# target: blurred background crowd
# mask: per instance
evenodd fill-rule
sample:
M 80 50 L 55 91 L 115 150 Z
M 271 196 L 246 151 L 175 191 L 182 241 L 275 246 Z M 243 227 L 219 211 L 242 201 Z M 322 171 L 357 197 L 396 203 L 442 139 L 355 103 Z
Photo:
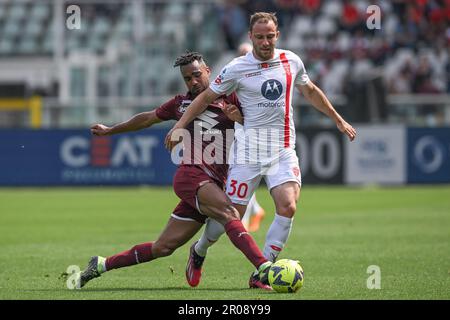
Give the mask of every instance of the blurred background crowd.
M 450 0 L 331 0 L 288 0 L 176 1 L 125 0 L 61 1 L 52 0 L 28 1 L 4 1 L 0 2 L 0 98 L 26 98 L 36 95 L 42 98 L 41 127 L 68 127 L 85 126 L 100 118 L 113 122 L 123 119 L 136 112 L 155 108 L 168 97 L 186 90 L 177 69 L 172 68 L 173 60 L 187 49 L 202 52 L 213 71 L 213 78 L 227 60 L 237 54 L 238 45 L 248 40 L 247 33 L 249 16 L 256 11 L 277 12 L 281 34 L 278 47 L 294 51 L 302 58 L 311 79 L 322 88 L 339 111 L 353 122 L 397 122 L 426 126 L 441 126 L 450 124 L 449 46 L 450 42 Z M 302 125 L 329 126 L 328 120 L 307 106 L 301 97 L 295 97 L 295 102 L 299 107 L 298 117 Z M 8 109 L 7 102 L 0 102 L 0 127 L 27 126 L 27 114 Z M 366 22 L 371 15 L 367 10 L 370 5 L 377 5 L 381 12 L 379 29 L 369 29 Z M 69 29 L 66 22 L 74 12 L 66 10 L 71 4 L 80 7 L 80 29 Z
M 358 1 L 344 0 L 332 1 L 310 0 L 279 0 L 275 1 L 242 1 L 228 2 L 219 7 L 220 18 L 228 48 L 233 51 L 247 28 L 247 17 L 256 10 L 266 10 L 277 12 L 280 20 L 280 27 L 283 32 L 284 46 L 300 53 L 308 66 L 309 74 L 330 93 L 342 93 L 346 90 L 342 85 L 346 78 L 360 78 L 372 73 L 374 68 L 381 67 L 385 75 L 387 88 L 390 93 L 450 93 L 450 83 L 447 76 L 449 71 L 448 54 L 448 46 L 450 39 L 450 29 L 448 25 L 450 18 L 450 1 L 426 0 L 408 1 L 404 0 Z M 377 5 L 381 9 L 382 19 L 382 27 L 378 30 L 370 30 L 366 25 L 366 21 L 370 14 L 366 9 L 371 5 Z

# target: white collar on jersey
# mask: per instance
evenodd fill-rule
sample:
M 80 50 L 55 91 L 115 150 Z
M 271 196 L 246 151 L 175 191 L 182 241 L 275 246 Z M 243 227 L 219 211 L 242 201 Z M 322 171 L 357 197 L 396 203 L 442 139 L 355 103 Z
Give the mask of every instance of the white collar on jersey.
M 275 47 L 274 53 L 274 57 L 271 59 L 263 61 L 256 58 L 253 53 L 253 50 L 247 53 L 246 56 L 250 61 L 258 63 L 267 62 L 269 62 L 278 59 L 280 54 L 280 50 L 276 48 Z

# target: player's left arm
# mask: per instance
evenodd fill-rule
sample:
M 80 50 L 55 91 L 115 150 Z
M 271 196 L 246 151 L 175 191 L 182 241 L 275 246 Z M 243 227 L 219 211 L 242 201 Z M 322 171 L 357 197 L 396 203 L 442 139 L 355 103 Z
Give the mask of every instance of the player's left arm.
M 312 81 L 308 81 L 307 83 L 303 85 L 297 84 L 296 87 L 314 107 L 329 117 L 334 120 L 338 129 L 349 137 L 350 141 L 354 140 L 356 136 L 356 130 L 348 123 L 344 120 L 341 116 L 334 108 L 331 103 L 320 88 L 315 85 Z

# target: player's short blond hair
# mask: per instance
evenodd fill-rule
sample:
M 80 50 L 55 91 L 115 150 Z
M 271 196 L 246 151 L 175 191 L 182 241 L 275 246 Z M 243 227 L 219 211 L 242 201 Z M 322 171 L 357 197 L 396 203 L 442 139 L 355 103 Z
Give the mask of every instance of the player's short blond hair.
M 258 12 L 257 12 L 250 16 L 249 31 L 251 32 L 254 25 L 255 24 L 260 21 L 266 23 L 270 21 L 273 21 L 277 29 L 278 29 L 278 21 L 276 15 L 276 13 Z

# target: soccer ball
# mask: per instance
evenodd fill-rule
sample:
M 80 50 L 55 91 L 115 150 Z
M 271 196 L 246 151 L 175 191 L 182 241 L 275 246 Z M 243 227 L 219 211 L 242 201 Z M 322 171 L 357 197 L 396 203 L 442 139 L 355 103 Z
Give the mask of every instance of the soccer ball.
M 298 291 L 302 287 L 304 280 L 304 273 L 299 261 L 288 259 L 282 259 L 275 262 L 270 268 L 268 276 L 269 283 L 272 288 L 277 292 L 282 293 L 293 293 Z

